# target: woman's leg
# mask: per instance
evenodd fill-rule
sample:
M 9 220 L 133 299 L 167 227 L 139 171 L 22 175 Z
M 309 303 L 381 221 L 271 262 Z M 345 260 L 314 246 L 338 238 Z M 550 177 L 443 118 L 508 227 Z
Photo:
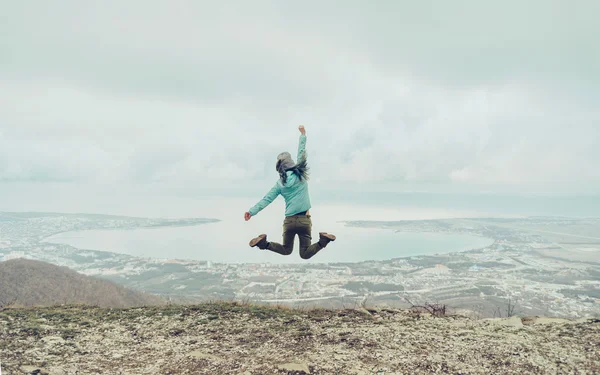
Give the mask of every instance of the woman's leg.
M 273 242 L 269 242 L 266 248 L 271 251 L 284 255 L 288 255 L 292 253 L 293 249 L 295 236 L 297 233 L 296 231 L 297 227 L 296 222 L 293 217 L 289 217 L 284 220 L 283 229 L 283 245 L 278 243 Z
M 326 243 L 321 243 L 321 240 L 311 245 L 312 235 L 312 221 L 310 215 L 306 215 L 305 217 L 299 220 L 300 226 L 299 224 L 298 232 L 300 243 L 300 254 L 301 258 L 305 259 L 309 259 L 326 246 Z

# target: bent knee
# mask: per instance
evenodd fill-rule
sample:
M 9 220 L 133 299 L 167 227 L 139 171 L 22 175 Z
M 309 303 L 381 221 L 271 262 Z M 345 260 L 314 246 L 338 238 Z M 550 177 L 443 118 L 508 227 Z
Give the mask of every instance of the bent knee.
M 301 258 L 306 260 L 311 258 L 311 254 L 306 250 L 309 248 L 305 248 L 300 250 L 300 256 Z
M 293 247 L 284 247 L 284 251 L 283 254 L 286 255 L 290 255 L 293 251 Z

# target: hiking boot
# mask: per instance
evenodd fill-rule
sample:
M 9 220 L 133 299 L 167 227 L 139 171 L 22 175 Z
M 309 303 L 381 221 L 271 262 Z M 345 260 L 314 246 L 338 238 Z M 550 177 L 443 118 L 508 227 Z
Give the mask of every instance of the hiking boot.
M 325 232 L 320 232 L 319 234 L 320 240 L 319 238 L 319 243 L 323 246 L 321 247 L 326 247 L 328 243 L 336 240 L 336 236 L 332 234 L 329 234 Z
M 262 234 L 257 237 L 251 240 L 249 244 L 252 247 L 257 247 L 260 249 L 266 249 L 268 245 L 267 238 L 266 234 Z

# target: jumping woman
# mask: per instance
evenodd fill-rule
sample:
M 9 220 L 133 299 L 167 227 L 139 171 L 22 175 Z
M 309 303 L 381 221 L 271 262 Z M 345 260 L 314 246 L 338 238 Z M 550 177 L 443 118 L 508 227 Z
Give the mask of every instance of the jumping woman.
M 255 216 L 281 194 L 284 198 L 286 203 L 285 219 L 283 226 L 283 244 L 268 241 L 266 234 L 262 234 L 250 241 L 249 245 L 264 250 L 269 250 L 284 255 L 292 254 L 295 238 L 298 234 L 300 245 L 300 258 L 309 259 L 326 246 L 330 242 L 336 239 L 335 235 L 324 232 L 319 233 L 319 241 L 311 245 L 312 222 L 309 212 L 311 208 L 308 185 L 308 170 L 306 154 L 306 134 L 304 126 L 300 126 L 300 139 L 297 159 L 299 163 L 295 164 L 289 152 L 284 152 L 278 155 L 276 162 L 276 169 L 279 175 L 279 179 L 273 188 L 267 193 L 265 197 L 247 212 L 244 215 L 246 222 Z

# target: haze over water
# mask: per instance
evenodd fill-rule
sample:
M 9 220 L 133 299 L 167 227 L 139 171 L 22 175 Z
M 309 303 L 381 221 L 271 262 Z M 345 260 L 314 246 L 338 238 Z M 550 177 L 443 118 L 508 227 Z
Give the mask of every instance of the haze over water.
M 89 186 L 67 187 L 60 184 L 39 184 L 1 190 L 4 198 L 2 210 L 108 214 L 144 217 L 163 217 L 174 218 L 199 217 L 220 219 L 219 223 L 180 228 L 145 229 L 128 231 L 91 231 L 59 234 L 50 240 L 72 245 L 78 248 L 110 251 L 145 257 L 194 259 L 224 262 L 301 262 L 296 247 L 294 253 L 287 257 L 251 249 L 247 244 L 249 239 L 261 233 L 267 233 L 271 241 L 280 241 L 284 204 L 281 197 L 249 222 L 244 222 L 242 214 L 262 197 L 261 190 L 225 197 L 198 191 L 161 190 L 156 186 L 121 187 L 118 193 Z M 596 216 L 600 209 L 600 198 L 592 196 L 495 195 L 475 194 L 391 193 L 364 193 L 322 192 L 315 185 L 312 198 L 313 240 L 320 231 L 334 232 L 339 239 L 310 262 L 347 262 L 469 250 L 489 245 L 492 240 L 469 236 L 407 233 L 399 234 L 391 231 L 345 227 L 342 221 L 363 220 L 387 221 L 466 217 L 563 216 Z
M 66 233 L 51 237 L 48 241 L 66 243 L 78 248 L 104 250 L 146 257 L 208 260 L 220 262 L 251 262 L 292 263 L 306 262 L 298 257 L 298 241 L 292 256 L 282 256 L 271 252 L 248 248 L 248 240 L 260 233 L 267 233 L 271 241 L 281 242 L 281 226 L 283 218 L 283 202 L 277 202 L 249 222 L 243 222 L 233 202 L 220 199 L 199 203 L 208 206 L 217 203 L 222 207 L 210 217 L 219 217 L 221 222 L 191 227 L 130 230 L 100 230 Z M 380 260 L 398 257 L 468 250 L 489 245 L 491 240 L 474 236 L 410 233 L 397 233 L 387 230 L 346 227 L 341 221 L 345 216 L 356 219 L 375 220 L 382 217 L 394 217 L 398 219 L 416 219 L 454 217 L 460 215 L 441 210 L 419 209 L 395 210 L 373 207 L 325 205 L 312 210 L 313 224 L 313 242 L 317 240 L 319 230 L 335 233 L 339 239 L 313 258 L 310 262 L 352 262 L 368 260 Z M 212 212 L 209 208 L 200 212 Z

